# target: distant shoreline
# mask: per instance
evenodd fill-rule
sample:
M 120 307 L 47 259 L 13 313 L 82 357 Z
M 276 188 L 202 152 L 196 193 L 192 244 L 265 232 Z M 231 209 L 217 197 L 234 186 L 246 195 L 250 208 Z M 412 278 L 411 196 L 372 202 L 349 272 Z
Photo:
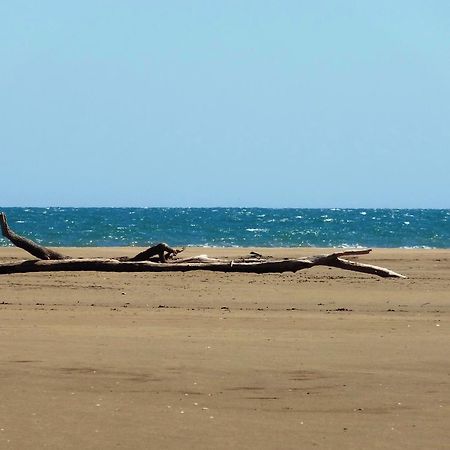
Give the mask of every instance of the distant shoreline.
M 298 247 L 294 248 L 282 247 L 220 247 L 186 247 L 182 255 L 185 256 L 194 256 L 202 254 L 206 254 L 212 257 L 238 257 L 247 255 L 251 251 L 255 251 L 265 256 L 271 256 L 280 258 L 287 257 L 291 258 L 314 255 L 331 253 L 338 248 L 316 247 Z M 60 252 L 69 256 L 77 257 L 97 257 L 112 258 L 120 256 L 131 256 L 145 249 L 144 247 L 118 246 L 116 247 L 57 247 Z M 373 248 L 370 254 L 359 257 L 361 260 L 372 259 L 396 259 L 401 260 L 405 259 L 418 258 L 422 256 L 431 257 L 434 255 L 445 255 L 450 257 L 450 249 L 416 249 L 394 248 Z M 16 247 L 10 246 L 0 248 L 0 260 L 17 259 L 35 259 L 23 250 Z

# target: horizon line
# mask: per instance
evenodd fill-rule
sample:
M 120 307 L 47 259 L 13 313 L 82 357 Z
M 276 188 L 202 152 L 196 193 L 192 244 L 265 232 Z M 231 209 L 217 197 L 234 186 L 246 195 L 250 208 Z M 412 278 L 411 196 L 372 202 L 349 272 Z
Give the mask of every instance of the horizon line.
M 361 210 L 365 209 L 370 210 L 376 210 L 380 209 L 391 210 L 450 210 L 450 207 L 410 207 L 369 206 L 368 207 L 360 206 L 313 206 L 279 206 L 275 207 L 271 206 L 158 206 L 104 206 L 74 206 L 70 205 L 60 206 L 6 206 L 0 205 L 0 209 L 13 209 L 11 208 L 30 209 L 273 209 L 277 210 L 296 209 L 306 209 L 319 210 L 323 209 L 332 210 Z

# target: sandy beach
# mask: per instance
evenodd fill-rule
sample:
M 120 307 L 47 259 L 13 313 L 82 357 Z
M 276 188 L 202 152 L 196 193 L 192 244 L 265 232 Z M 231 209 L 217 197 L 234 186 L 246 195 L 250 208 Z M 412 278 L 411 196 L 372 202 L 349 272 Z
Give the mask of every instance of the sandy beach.
M 296 273 L 266 275 L 198 272 L 182 273 L 116 273 L 84 272 L 0 275 L 0 334 L 2 345 L 0 361 L 0 448 L 10 449 L 314 449 L 450 449 L 450 250 L 393 250 L 375 249 L 371 255 L 359 257 L 360 261 L 380 265 L 407 275 L 409 279 L 387 279 L 330 268 L 314 268 Z M 69 248 L 62 252 L 77 257 L 133 255 L 139 248 Z M 188 248 L 184 255 L 243 256 L 251 249 L 223 249 Z M 252 249 L 266 255 L 295 257 L 327 252 L 331 250 L 309 249 Z M 16 248 L 1 248 L 0 262 L 27 258 L 27 254 Z

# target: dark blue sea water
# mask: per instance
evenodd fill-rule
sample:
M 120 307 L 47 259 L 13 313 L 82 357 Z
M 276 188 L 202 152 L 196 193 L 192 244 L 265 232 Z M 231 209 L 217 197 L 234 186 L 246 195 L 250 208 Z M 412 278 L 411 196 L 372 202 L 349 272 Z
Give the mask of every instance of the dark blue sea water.
M 45 245 L 52 246 L 144 246 L 163 241 L 175 246 L 185 246 L 254 247 L 258 246 L 295 247 L 299 246 L 388 247 L 450 248 L 450 210 L 355 209 L 274 209 L 252 208 L 3 208 L 12 229 Z M 0 246 L 8 246 L 9 242 L 0 237 Z

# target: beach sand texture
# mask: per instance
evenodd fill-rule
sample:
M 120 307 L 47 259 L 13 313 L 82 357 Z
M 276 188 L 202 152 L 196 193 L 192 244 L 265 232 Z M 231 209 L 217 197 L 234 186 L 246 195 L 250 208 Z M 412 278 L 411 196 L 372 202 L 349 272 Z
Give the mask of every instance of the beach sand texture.
M 393 250 L 375 249 L 371 255 L 359 257 L 360 261 L 380 265 L 407 275 L 408 279 L 387 279 L 335 269 L 318 268 L 292 273 L 266 275 L 200 272 L 178 273 L 128 273 L 72 272 L 0 275 L 0 448 L 10 449 L 314 449 L 450 449 L 450 250 Z M 64 249 L 63 253 L 75 256 L 115 256 L 136 254 L 139 249 L 120 248 Z M 267 255 L 295 257 L 328 252 L 331 250 L 309 249 L 251 249 Z M 188 249 L 184 255 L 242 256 L 249 252 L 244 249 Z M 27 254 L 16 248 L 1 248 L 0 262 L 27 258 Z

